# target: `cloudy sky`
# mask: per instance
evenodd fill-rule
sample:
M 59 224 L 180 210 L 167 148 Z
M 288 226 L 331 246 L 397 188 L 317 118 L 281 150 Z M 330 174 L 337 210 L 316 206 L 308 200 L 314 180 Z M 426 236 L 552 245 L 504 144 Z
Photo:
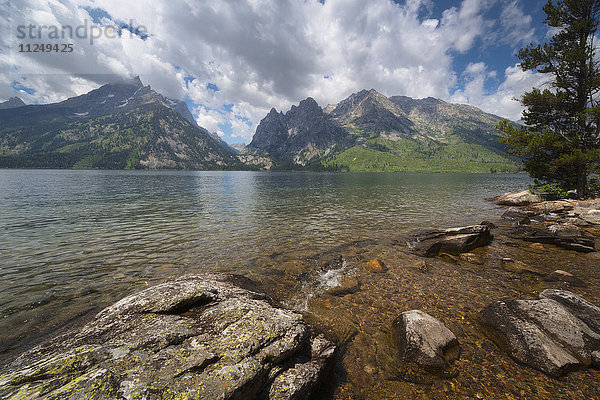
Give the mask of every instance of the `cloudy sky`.
M 466 103 L 514 120 L 520 119 L 521 107 L 513 98 L 546 81 L 542 75 L 521 72 L 514 52 L 528 43 L 545 41 L 549 32 L 543 23 L 542 0 L 227 0 L 0 0 L 1 25 L 0 46 L 0 101 L 16 95 L 28 103 L 56 102 L 91 90 L 118 77 L 140 76 L 142 81 L 165 95 L 185 100 L 201 126 L 220 133 L 227 142 L 249 142 L 258 123 L 272 106 L 284 111 L 310 95 L 323 107 L 338 102 L 358 90 L 373 88 L 386 95 L 405 95 L 417 98 L 432 96 L 453 102 Z M 21 52 L 23 46 L 36 43 L 74 45 L 71 53 L 55 52 L 33 53 Z

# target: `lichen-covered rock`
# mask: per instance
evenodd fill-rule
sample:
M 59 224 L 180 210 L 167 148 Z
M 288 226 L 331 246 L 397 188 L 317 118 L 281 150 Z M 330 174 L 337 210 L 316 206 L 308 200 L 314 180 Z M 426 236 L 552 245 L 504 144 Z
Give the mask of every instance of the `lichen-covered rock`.
M 493 238 L 489 226 L 485 225 L 474 225 L 464 227 L 441 230 L 435 230 L 424 232 L 415 236 L 411 244 L 412 249 L 418 254 L 428 257 L 434 257 L 442 253 L 457 255 L 461 253 L 469 252 L 475 248 L 489 244 Z
M 551 291 L 536 300 L 518 300 L 507 298 L 494 302 L 481 311 L 480 318 L 491 337 L 515 359 L 553 376 L 559 376 L 576 369 L 596 363 L 594 352 L 600 348 L 600 331 L 592 327 L 576 315 L 577 308 L 582 315 L 588 315 L 597 322 L 600 314 L 593 306 L 572 293 L 564 291 Z M 564 300 L 564 304 L 551 298 L 555 296 Z M 575 308 L 563 305 L 572 303 Z
M 0 377 L 0 398 L 87 399 L 91 398 L 112 399 L 130 398 L 161 399 L 247 399 L 251 398 L 294 399 L 309 395 L 331 362 L 335 347 L 322 336 L 313 337 L 299 314 L 273 307 L 265 296 L 231 283 L 233 276 L 189 275 L 127 297 L 100 312 L 93 320 L 80 329 L 66 333 L 27 352 L 15 360 Z M 287 382 L 284 389 L 280 382 Z
M 528 190 L 526 190 L 516 193 L 506 193 L 498 196 L 490 200 L 499 205 L 516 206 L 523 206 L 542 202 L 542 198 L 539 195 L 535 194 Z
M 424 312 L 419 310 L 412 310 L 403 313 L 393 321 L 393 328 L 394 336 L 399 348 L 401 360 L 405 362 L 414 363 L 423 368 L 434 372 L 442 370 L 447 367 L 450 363 L 458 358 L 459 352 L 459 344 L 455 335 L 441 322 L 435 318 Z
M 278 375 L 270 386 L 269 396 L 269 400 L 302 400 L 307 399 L 322 379 L 324 370 L 326 371 L 332 364 L 335 347 L 321 335 L 315 338 L 311 345 L 311 359 L 303 363 L 298 363 Z

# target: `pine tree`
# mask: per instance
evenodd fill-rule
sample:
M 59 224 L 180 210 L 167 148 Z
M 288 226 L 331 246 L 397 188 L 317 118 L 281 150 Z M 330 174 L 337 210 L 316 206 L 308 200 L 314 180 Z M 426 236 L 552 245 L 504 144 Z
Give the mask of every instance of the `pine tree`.
M 548 43 L 536 46 L 532 44 L 520 50 L 517 55 L 521 61 L 520 67 L 525 71 L 533 70 L 549 76 L 549 87 L 543 90 L 536 88 L 524 94 L 521 100 L 526 109 L 522 114 L 525 127 L 517 128 L 506 120 L 497 127 L 503 135 L 503 143 L 507 144 L 513 154 L 525 156 L 525 168 L 533 178 L 560 185 L 564 189 L 576 189 L 579 198 L 589 196 L 587 180 L 590 167 L 600 161 L 600 107 L 597 99 L 600 89 L 600 70 L 594 41 L 600 19 L 600 0 L 561 0 L 555 3 L 549 0 L 543 9 L 547 15 L 544 23 L 553 29 L 554 34 Z

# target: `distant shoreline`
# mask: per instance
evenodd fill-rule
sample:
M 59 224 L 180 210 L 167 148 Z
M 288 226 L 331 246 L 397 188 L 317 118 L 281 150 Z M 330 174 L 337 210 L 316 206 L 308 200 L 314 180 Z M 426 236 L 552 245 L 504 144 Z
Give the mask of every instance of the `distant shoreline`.
M 268 170 L 252 169 L 166 169 L 168 168 L 154 169 L 143 168 L 137 169 L 113 169 L 91 168 L 82 168 L 30 167 L 0 167 L 0 170 L 44 170 L 67 171 L 121 171 L 125 172 L 130 171 L 144 171 L 148 172 L 153 171 L 165 171 L 212 172 L 289 172 L 312 173 L 333 173 L 342 174 L 365 173 L 385 173 L 408 174 L 475 174 L 522 175 L 528 173 L 524 171 L 510 172 L 504 172 L 500 171 L 496 172 L 474 171 L 457 171 L 453 170 L 447 171 L 424 171 L 417 170 L 405 171 L 383 170 L 351 171 L 336 171 L 320 170 L 298 169 L 272 169 Z

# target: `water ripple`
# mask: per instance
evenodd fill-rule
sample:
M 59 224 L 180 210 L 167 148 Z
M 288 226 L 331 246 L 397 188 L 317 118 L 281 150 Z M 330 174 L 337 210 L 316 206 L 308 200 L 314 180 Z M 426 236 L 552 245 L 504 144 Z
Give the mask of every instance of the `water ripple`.
M 353 240 L 388 237 L 415 230 L 480 222 L 499 210 L 482 199 L 498 193 L 523 188 L 528 178 L 519 175 L 365 174 L 221 172 L 0 170 L 0 311 L 0 352 L 5 351 L 86 311 L 103 306 L 134 290 L 187 272 L 208 271 L 246 272 L 250 260 L 276 253 L 297 253 L 312 254 Z

